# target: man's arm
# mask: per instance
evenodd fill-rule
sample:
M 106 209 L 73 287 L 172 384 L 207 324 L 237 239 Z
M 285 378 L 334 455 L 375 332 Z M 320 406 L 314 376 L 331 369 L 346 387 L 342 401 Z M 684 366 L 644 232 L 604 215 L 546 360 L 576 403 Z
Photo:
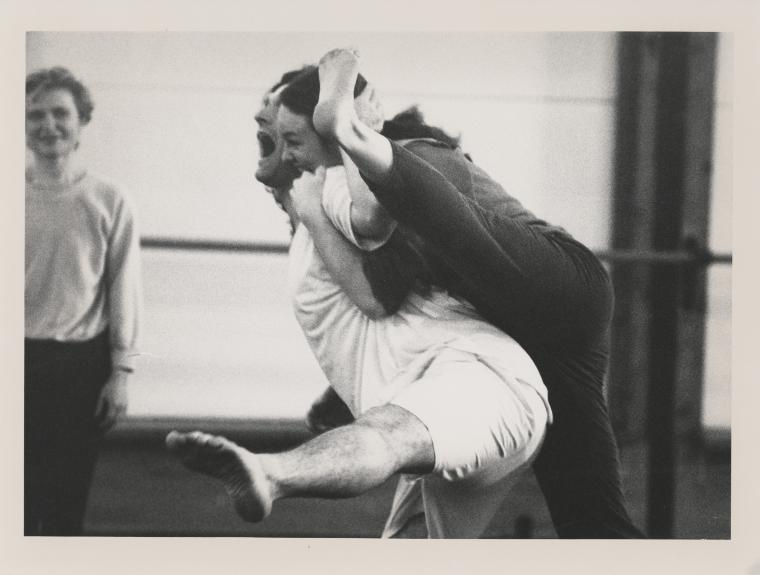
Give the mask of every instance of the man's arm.
M 112 427 L 120 417 L 124 416 L 127 410 L 127 381 L 134 368 L 134 358 L 137 354 L 136 348 L 142 311 L 142 286 L 140 268 L 140 260 L 139 235 L 133 211 L 127 197 L 121 197 L 117 205 L 114 220 L 114 226 L 109 242 L 107 253 L 106 279 L 110 337 L 112 352 L 112 373 L 103 388 L 98 399 L 95 416 L 101 429 L 106 430 Z

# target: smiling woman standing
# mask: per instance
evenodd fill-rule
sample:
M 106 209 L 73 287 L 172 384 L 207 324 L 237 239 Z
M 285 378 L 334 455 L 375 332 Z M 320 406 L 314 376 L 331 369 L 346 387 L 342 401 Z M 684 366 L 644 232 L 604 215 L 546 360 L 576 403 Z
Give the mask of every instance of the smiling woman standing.
M 77 161 L 81 132 L 90 120 L 94 106 L 87 88 L 65 68 L 56 67 L 31 73 L 26 80 L 26 144 L 32 159 L 26 171 L 25 212 L 25 535 L 81 535 L 89 487 L 101 437 L 127 409 L 126 382 L 133 369 L 141 304 L 139 257 L 139 239 L 131 206 L 119 187 L 91 173 Z

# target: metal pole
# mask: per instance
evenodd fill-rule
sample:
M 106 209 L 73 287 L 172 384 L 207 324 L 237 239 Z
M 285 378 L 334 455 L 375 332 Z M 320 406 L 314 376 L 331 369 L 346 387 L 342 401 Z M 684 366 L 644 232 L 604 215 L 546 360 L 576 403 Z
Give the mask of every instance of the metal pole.
M 657 266 L 652 271 L 649 295 L 651 308 L 650 339 L 650 366 L 648 398 L 648 421 L 647 432 L 649 448 L 648 501 L 647 530 L 652 538 L 672 538 L 674 524 L 676 456 L 675 449 L 675 397 L 677 366 L 679 306 L 681 268 Z M 657 91 L 657 106 L 655 146 L 655 202 L 653 246 L 655 250 L 677 250 L 681 242 L 684 187 L 686 102 L 687 98 L 689 33 L 666 33 L 660 35 L 658 45 L 660 63 Z

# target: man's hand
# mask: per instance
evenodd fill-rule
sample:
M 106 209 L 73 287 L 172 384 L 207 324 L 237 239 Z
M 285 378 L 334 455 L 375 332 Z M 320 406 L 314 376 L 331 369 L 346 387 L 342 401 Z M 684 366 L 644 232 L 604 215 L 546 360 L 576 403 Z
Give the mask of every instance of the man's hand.
M 121 369 L 114 368 L 113 372 L 101 391 L 96 405 L 95 418 L 99 428 L 104 432 L 113 427 L 117 420 L 125 415 L 127 408 L 127 391 L 126 387 L 127 379 L 129 374 Z
M 317 217 L 321 216 L 322 210 L 322 191 L 324 186 L 325 176 L 325 167 L 318 167 L 314 173 L 305 172 L 297 179 L 293 182 L 293 186 L 290 192 L 290 197 L 298 217 L 303 223 L 307 225 Z
M 312 405 L 306 417 L 306 422 L 308 427 L 314 434 L 319 434 L 334 428 L 354 422 L 354 418 L 349 409 L 333 389 L 332 387 L 328 387 L 325 391 Z

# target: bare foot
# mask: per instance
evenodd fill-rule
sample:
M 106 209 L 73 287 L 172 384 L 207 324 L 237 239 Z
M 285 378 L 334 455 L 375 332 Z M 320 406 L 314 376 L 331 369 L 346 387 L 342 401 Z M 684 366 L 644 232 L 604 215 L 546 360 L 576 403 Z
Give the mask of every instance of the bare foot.
M 324 137 L 331 139 L 336 139 L 340 142 L 353 131 L 353 123 L 358 119 L 354 107 L 354 90 L 358 74 L 359 62 L 357 53 L 351 50 L 343 49 L 334 49 L 323 56 L 319 63 L 319 72 L 320 88 L 319 99 L 312 118 L 315 130 Z
M 222 482 L 233 502 L 236 511 L 245 521 L 258 522 L 270 514 L 272 505 L 271 485 L 257 455 L 248 451 L 223 437 L 211 435 L 197 431 L 189 433 L 173 431 L 166 436 L 166 445 L 169 451 L 175 454 L 187 468 L 217 479 Z

